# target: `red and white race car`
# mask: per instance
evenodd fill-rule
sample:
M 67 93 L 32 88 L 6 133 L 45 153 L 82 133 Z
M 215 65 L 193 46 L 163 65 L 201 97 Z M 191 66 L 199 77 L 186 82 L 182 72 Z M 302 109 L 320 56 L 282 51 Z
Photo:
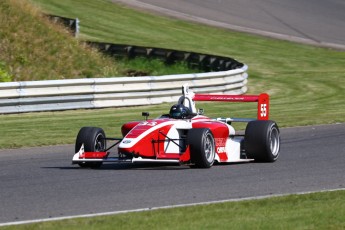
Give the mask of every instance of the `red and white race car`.
M 187 85 L 183 85 L 182 90 L 182 95 L 175 105 L 171 107 L 169 114 L 165 114 L 155 119 L 148 119 L 149 113 L 143 112 L 146 120 L 126 123 L 121 128 L 123 138 L 107 138 L 102 128 L 93 127 L 82 127 L 77 136 L 75 147 L 75 153 L 71 163 L 84 167 L 96 168 L 101 166 L 103 162 L 160 162 L 185 164 L 199 168 L 209 168 L 216 162 L 220 163 L 257 161 L 264 162 L 275 162 L 279 156 L 280 144 L 280 134 L 278 126 L 274 121 L 268 120 L 269 114 L 269 98 L 268 94 L 252 95 L 226 95 L 194 94 Z M 253 102 L 257 102 L 257 119 L 231 118 L 218 118 L 214 119 L 203 115 L 203 110 L 196 110 L 195 101 Z M 248 122 L 244 134 L 236 134 L 231 122 Z M 117 146 L 116 155 L 112 158 L 109 150 Z M 113 145 L 107 148 L 107 141 L 116 141 Z

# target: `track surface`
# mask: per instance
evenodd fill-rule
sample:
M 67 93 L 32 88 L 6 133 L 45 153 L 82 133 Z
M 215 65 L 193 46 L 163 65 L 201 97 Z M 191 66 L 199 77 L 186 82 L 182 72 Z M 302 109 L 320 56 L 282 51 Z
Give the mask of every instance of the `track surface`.
M 310 191 L 345 188 L 345 123 L 335 125 L 303 127 L 282 129 L 282 142 L 281 155 L 276 163 L 256 163 L 217 165 L 209 169 L 191 169 L 185 166 L 141 165 L 117 165 L 111 164 L 103 165 L 100 170 L 83 169 L 71 164 L 73 149 L 72 145 L 0 151 L 0 223 L 45 218 L 144 208 L 200 202 L 275 194 L 283 194 Z
M 254 33 L 276 38 L 280 38 L 294 41 L 323 46 L 345 49 L 345 1 L 341 0 L 268 0 L 173 0 L 113 0 L 113 2 L 121 2 L 129 5 L 180 18 L 241 31 Z

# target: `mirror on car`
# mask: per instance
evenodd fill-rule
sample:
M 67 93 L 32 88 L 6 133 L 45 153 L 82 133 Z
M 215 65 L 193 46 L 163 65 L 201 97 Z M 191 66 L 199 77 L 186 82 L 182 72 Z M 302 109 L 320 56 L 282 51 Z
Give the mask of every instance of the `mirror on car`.
M 145 118 L 146 121 L 149 116 L 150 115 L 149 112 L 142 112 L 142 116 L 146 117 Z

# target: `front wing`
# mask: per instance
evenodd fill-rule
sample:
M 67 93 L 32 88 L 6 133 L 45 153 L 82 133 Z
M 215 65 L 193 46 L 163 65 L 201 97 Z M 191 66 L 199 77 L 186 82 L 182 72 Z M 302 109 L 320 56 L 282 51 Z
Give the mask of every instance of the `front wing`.
M 154 163 L 180 163 L 179 159 L 151 159 L 139 157 L 109 157 L 110 152 L 85 152 L 84 149 L 84 145 L 82 145 L 79 151 L 80 152 L 75 153 L 72 160 L 72 164 L 76 164 L 86 162 L 103 162 L 124 163 L 134 163 L 139 162 Z

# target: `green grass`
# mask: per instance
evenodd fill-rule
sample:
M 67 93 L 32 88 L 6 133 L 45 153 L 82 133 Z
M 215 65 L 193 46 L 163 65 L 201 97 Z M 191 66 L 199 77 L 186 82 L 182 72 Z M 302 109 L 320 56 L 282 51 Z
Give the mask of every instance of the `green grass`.
M 180 62 L 169 65 L 164 64 L 163 60 L 155 59 L 149 59 L 142 57 L 137 57 L 133 59 L 125 58 L 119 59 L 118 65 L 120 69 L 124 70 L 126 76 L 151 76 L 166 75 L 179 74 L 183 73 L 183 74 L 199 72 L 199 70 L 195 69 L 189 68 L 187 63 L 183 62 Z
M 267 199 L 236 202 L 228 202 L 224 203 L 169 209 L 158 210 L 89 218 L 80 218 L 68 220 L 47 222 L 27 225 L 21 225 L 9 227 L 5 227 L 2 229 L 101 229 L 197 229 L 262 229 L 267 230 L 286 229 L 345 229 L 345 191 L 316 193 L 304 195 L 292 195 Z

